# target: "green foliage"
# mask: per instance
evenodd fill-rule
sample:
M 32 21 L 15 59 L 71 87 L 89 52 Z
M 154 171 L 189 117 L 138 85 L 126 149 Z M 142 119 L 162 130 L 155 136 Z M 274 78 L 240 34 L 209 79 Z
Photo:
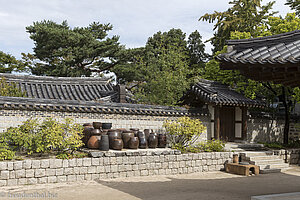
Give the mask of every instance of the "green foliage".
M 206 128 L 199 119 L 192 119 L 188 117 L 181 117 L 175 121 L 165 121 L 163 125 L 168 135 L 169 139 L 169 143 L 172 147 L 173 148 L 183 151 L 190 146 L 195 143 L 195 142 L 199 137 L 206 129 Z
M 299 16 L 300 14 L 300 1 L 298 0 L 287 0 L 286 6 L 287 5 L 288 5 L 292 8 L 291 9 L 295 10 L 297 15 Z
M 204 46 L 201 40 L 201 35 L 197 32 L 191 34 L 188 42 L 185 40 L 186 36 L 180 29 L 172 29 L 167 32 L 158 32 L 149 38 L 144 48 L 132 49 L 125 51 L 125 56 L 131 55 L 130 62 L 125 66 L 121 66 L 121 65 L 114 67 L 112 71 L 115 72 L 118 78 L 118 82 L 123 83 L 127 83 L 128 87 L 135 96 L 136 99 L 141 103 L 167 105 L 176 105 L 186 90 L 194 80 L 199 71 L 199 67 L 204 65 L 207 56 L 204 52 Z
M 17 87 L 16 83 L 12 82 L 13 83 L 8 83 L 4 77 L 3 76 L 0 80 L 0 96 L 4 96 L 17 97 L 26 97 L 26 93 L 21 91 L 21 89 Z
M 210 40 L 214 47 L 214 52 L 222 50 L 225 44 L 225 41 L 229 39 L 232 31 L 250 32 L 252 36 L 257 27 L 263 25 L 269 16 L 273 15 L 277 12 L 270 12 L 275 1 L 267 3 L 265 6 L 261 4 L 262 0 L 234 0 L 229 2 L 232 6 L 227 11 L 221 12 L 216 11 L 212 14 L 206 14 L 201 16 L 199 20 L 206 21 L 210 23 L 215 23 L 214 28 L 215 31 L 214 36 Z
M 15 152 L 9 148 L 8 142 L 4 134 L 2 133 L 0 133 L 0 161 L 5 160 L 11 160 L 15 158 Z
M 224 152 L 225 143 L 223 141 L 219 140 L 207 140 L 209 141 L 201 142 L 195 145 L 188 148 L 187 151 L 190 152 L 194 153 L 203 152 Z
M 13 71 L 24 71 L 26 67 L 26 64 L 19 60 L 18 60 L 13 56 L 5 53 L 1 51 L 0 52 L 0 73 L 11 73 Z
M 263 144 L 265 148 L 266 147 L 272 149 L 285 149 L 296 148 L 300 148 L 300 141 L 298 140 L 289 140 L 288 144 L 283 144 L 278 142 L 266 143 L 262 143 L 264 142 L 260 143 Z
M 106 71 L 123 60 L 119 57 L 119 51 L 123 48 L 119 43 L 119 37 L 117 36 L 108 37 L 108 31 L 112 30 L 112 25 L 108 24 L 102 24 L 98 22 L 94 22 L 86 27 L 79 27 L 71 28 L 65 20 L 60 25 L 52 21 L 44 21 L 39 22 L 34 22 L 33 25 L 26 27 L 27 32 L 30 34 L 30 38 L 35 42 L 34 55 L 29 54 L 23 55 L 26 62 L 30 64 L 30 68 L 33 74 L 40 75 L 63 76 L 90 76 L 92 72 L 99 72 Z
M 64 123 L 57 122 L 56 120 L 49 118 L 45 119 L 41 124 L 38 119 L 31 119 L 26 121 L 21 125 L 17 127 L 11 127 L 4 133 L 7 140 L 11 145 L 15 146 L 18 150 L 25 151 L 29 154 L 36 153 L 45 153 L 54 150 L 60 153 L 68 151 L 72 153 L 84 144 L 80 141 L 83 127 L 77 124 L 73 124 L 72 119 L 66 119 Z
M 205 46 L 203 42 L 202 41 L 202 37 L 198 31 L 196 30 L 189 35 L 187 43 L 187 47 L 189 52 L 189 66 L 193 73 L 193 76 L 197 76 L 201 70 L 202 69 L 204 68 L 206 60 L 207 61 L 209 57 L 210 56 L 206 53 L 205 52 Z

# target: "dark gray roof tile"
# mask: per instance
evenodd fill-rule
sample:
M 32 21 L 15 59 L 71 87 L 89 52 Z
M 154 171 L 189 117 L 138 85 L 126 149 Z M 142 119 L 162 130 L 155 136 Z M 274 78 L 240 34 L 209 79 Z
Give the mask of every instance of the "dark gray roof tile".
M 201 79 L 199 82 L 192 86 L 190 92 L 194 93 L 199 98 L 203 101 L 207 103 L 210 103 L 218 105 L 243 106 L 254 107 L 262 107 L 266 105 L 263 102 L 247 98 L 243 95 L 231 89 L 227 86 L 223 84 L 213 81 Z

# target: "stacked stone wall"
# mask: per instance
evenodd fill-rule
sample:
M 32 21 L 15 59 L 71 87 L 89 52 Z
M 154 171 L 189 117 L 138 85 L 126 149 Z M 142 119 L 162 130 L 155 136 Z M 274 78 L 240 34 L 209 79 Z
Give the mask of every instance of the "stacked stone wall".
M 95 158 L 77 158 L 68 160 L 54 159 L 31 160 L 15 161 L 4 161 L 0 162 L 0 186 L 6 186 L 32 184 L 56 183 L 89 180 L 114 178 L 123 177 L 146 176 L 155 175 L 168 175 L 185 174 L 197 172 L 217 171 L 224 169 L 224 163 L 232 160 L 232 152 L 197 153 L 183 154 L 175 150 L 163 150 L 161 151 L 137 151 L 119 152 L 115 153 L 109 152 L 103 153 L 101 157 Z

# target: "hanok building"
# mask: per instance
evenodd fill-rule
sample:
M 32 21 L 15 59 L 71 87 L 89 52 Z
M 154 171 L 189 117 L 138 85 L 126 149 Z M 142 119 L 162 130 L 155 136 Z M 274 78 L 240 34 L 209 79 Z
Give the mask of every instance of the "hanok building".
M 264 107 L 263 102 L 247 98 L 243 95 L 231 89 L 227 86 L 218 82 L 207 80 L 202 79 L 189 90 L 186 94 L 184 98 L 184 103 L 196 107 L 207 106 L 209 110 L 211 118 L 211 137 L 217 139 L 221 139 L 227 141 L 247 140 L 247 109 L 257 107 Z
M 221 61 L 220 65 L 221 69 L 238 70 L 244 75 L 254 80 L 263 81 L 270 81 L 288 86 L 295 87 L 300 86 L 300 30 L 272 36 L 251 39 L 233 40 L 227 41 L 228 49 L 227 47 L 228 53 L 220 54 L 217 58 Z

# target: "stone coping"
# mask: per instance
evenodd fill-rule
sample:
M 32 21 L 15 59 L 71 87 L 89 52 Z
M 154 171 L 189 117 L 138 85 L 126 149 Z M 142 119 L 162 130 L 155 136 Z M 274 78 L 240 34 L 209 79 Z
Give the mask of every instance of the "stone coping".
M 101 157 L 111 157 L 130 156 L 148 156 L 167 155 L 180 155 L 181 153 L 181 151 L 175 149 L 167 148 L 160 148 L 150 149 L 152 148 L 146 149 L 130 149 L 116 150 L 102 151 L 95 149 L 82 148 L 81 151 L 89 154 L 90 157 L 98 158 Z

